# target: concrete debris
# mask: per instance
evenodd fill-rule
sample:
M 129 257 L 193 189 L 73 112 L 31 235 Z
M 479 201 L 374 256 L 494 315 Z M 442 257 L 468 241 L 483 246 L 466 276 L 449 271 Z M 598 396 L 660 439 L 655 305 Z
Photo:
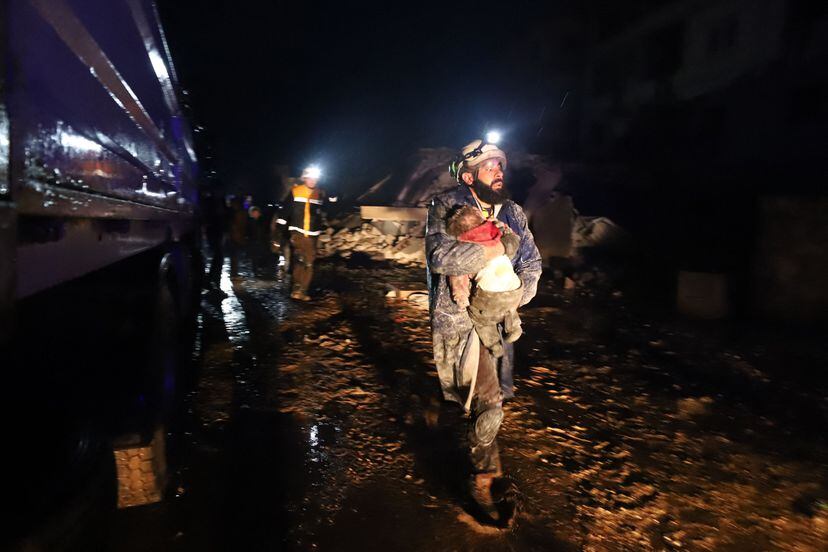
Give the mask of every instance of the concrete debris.
M 593 247 L 605 247 L 612 246 L 625 241 L 626 237 L 624 230 L 608 218 L 604 217 L 594 217 L 576 216 L 572 228 L 572 244 L 574 248 Z
M 359 213 L 350 213 L 340 220 L 333 222 L 333 226 L 339 228 L 351 230 L 358 228 L 362 225 L 363 219 Z
M 403 222 L 387 220 L 377 220 L 370 223 L 385 235 L 398 236 L 405 235 L 407 229 L 405 224 Z
M 344 258 L 349 258 L 355 253 L 362 253 L 369 256 L 372 260 L 386 260 L 405 265 L 418 266 L 425 266 L 424 225 L 418 222 L 400 222 L 382 221 L 382 223 L 363 223 L 360 227 L 352 229 L 344 228 L 321 235 L 319 241 L 319 256 L 326 257 L 337 255 Z

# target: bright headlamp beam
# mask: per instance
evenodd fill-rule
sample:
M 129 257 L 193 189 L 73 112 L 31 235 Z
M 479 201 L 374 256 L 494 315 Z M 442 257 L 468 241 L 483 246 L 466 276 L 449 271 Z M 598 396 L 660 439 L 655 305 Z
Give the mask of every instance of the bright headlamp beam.
M 305 169 L 304 174 L 308 177 L 314 179 L 319 179 L 322 173 L 321 168 L 315 165 L 311 165 Z
M 486 142 L 492 144 L 498 144 L 501 139 L 501 133 L 497 131 L 489 131 L 486 135 Z

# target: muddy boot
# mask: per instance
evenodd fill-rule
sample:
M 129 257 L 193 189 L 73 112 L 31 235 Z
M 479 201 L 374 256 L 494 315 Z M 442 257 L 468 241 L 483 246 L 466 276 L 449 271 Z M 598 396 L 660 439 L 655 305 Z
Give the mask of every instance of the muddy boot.
M 470 437 L 472 442 L 469 452 L 473 468 L 477 473 L 472 476 L 470 483 L 470 494 L 487 520 L 497 524 L 501 520 L 496 497 L 492 493 L 493 485 L 502 474 L 499 449 L 495 439 L 503 417 L 502 409 L 498 403 L 495 407 L 482 412 L 477 418 L 472 426 L 472 431 Z
M 492 494 L 492 485 L 498 475 L 497 473 L 481 473 L 472 476 L 469 486 L 469 491 L 472 498 L 485 516 L 493 522 L 499 522 L 500 514 L 497 505 Z
M 290 296 L 292 299 L 306 302 L 311 300 L 310 296 L 309 296 L 305 293 L 299 290 L 295 290 L 297 291 L 292 292 Z

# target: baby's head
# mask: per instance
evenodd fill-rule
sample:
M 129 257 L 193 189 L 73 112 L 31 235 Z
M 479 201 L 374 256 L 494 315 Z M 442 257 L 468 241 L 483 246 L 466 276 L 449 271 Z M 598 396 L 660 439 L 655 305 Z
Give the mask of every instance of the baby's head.
M 446 225 L 446 229 L 448 234 L 456 237 L 484 223 L 485 219 L 478 209 L 468 205 L 464 205 L 456 208 L 448 214 Z

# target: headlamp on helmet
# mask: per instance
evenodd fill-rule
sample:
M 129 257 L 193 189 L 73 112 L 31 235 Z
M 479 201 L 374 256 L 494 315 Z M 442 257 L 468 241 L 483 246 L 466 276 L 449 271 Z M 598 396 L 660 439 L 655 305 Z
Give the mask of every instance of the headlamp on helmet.
M 495 145 L 499 143 L 502 137 L 500 132 L 496 130 L 492 130 L 486 133 L 486 141 L 487 143 Z

